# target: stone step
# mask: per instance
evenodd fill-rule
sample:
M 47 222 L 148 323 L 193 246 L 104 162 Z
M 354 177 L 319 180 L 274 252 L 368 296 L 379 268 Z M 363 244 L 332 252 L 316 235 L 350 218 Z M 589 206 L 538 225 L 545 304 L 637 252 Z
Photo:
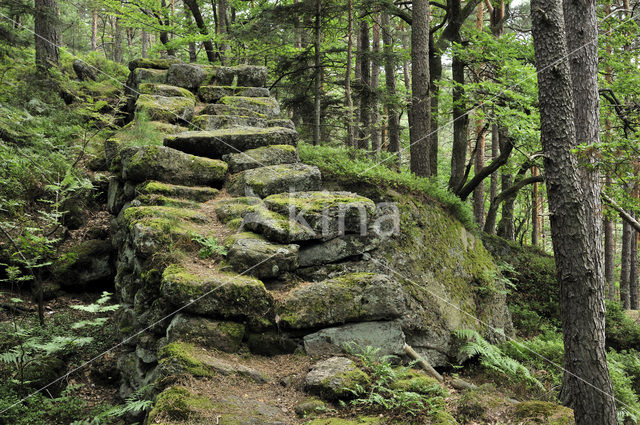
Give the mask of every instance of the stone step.
M 173 318 L 166 331 L 166 336 L 169 343 L 177 341 L 181 341 L 198 345 L 208 348 L 230 353 L 235 353 L 240 349 L 245 332 L 245 327 L 243 324 L 234 322 L 214 320 L 201 317 L 196 317 L 179 313 Z
M 217 103 L 222 97 L 229 96 L 258 97 L 270 97 L 270 93 L 267 88 L 255 87 L 225 86 L 203 85 L 198 90 L 198 96 L 200 100 L 206 103 Z
M 245 215 L 255 210 L 256 206 L 260 206 L 264 208 L 264 205 L 260 199 L 255 197 L 234 197 L 236 198 L 222 199 L 215 202 L 214 206 L 217 217 L 221 222 L 226 224 L 234 220 L 243 219 Z
M 187 97 L 177 96 L 166 96 L 145 94 L 141 94 L 138 98 L 135 104 L 135 109 L 136 115 L 144 111 L 151 120 L 164 121 L 170 123 L 188 122 L 193 118 L 195 103 L 195 99 Z
M 212 158 L 221 158 L 224 154 L 236 153 L 264 146 L 288 144 L 296 147 L 299 137 L 296 131 L 286 128 L 277 127 L 263 128 L 248 127 L 246 128 L 238 128 L 207 131 L 190 131 L 168 136 L 164 140 L 165 146 L 191 154 Z
M 193 118 L 191 122 L 193 126 L 196 130 L 208 131 L 241 127 L 251 127 L 266 128 L 268 122 L 266 119 L 249 116 L 225 115 L 198 115 Z
M 165 84 L 157 83 L 143 83 L 139 85 L 138 90 L 140 94 L 156 95 L 160 96 L 177 97 L 183 97 L 195 100 L 195 95 L 188 90 L 180 87 Z
M 263 166 L 267 166 L 283 164 L 290 164 L 298 162 L 298 154 L 296 148 L 290 145 L 272 145 L 248 150 L 241 153 L 235 153 L 224 155 L 223 159 L 229 166 L 229 172 L 233 174 L 239 172 L 246 170 Z
M 298 252 L 299 246 L 294 244 L 285 245 L 273 243 L 268 241 L 256 234 L 248 232 L 244 232 L 233 236 L 233 240 L 226 257 L 228 263 L 233 267 L 236 272 L 251 275 L 261 279 L 278 277 L 285 272 L 295 271 L 298 267 Z
M 270 97 L 255 97 L 233 96 L 224 96 L 217 101 L 221 104 L 237 108 L 245 108 L 267 117 L 267 119 L 276 119 L 280 113 L 280 109 L 277 99 Z
M 206 104 L 201 107 L 198 106 L 196 109 L 196 115 L 228 115 L 249 117 L 262 119 L 267 120 L 267 116 L 247 108 L 231 106 L 223 104 L 215 103 Z
M 112 166 L 117 162 L 116 167 L 123 181 L 143 182 L 149 180 L 156 180 L 162 182 L 190 186 L 220 186 L 225 180 L 227 169 L 227 164 L 219 160 L 204 158 L 184 153 L 177 150 L 162 146 L 143 146 L 139 147 L 130 147 L 120 150 L 116 156 L 117 160 L 112 161 Z
M 186 199 L 197 202 L 206 202 L 214 198 L 218 195 L 219 191 L 213 188 L 207 187 L 187 186 L 177 185 L 155 181 L 148 181 L 139 185 L 138 185 L 136 189 L 139 193 L 149 195 L 161 195 L 169 197 Z
M 281 193 L 291 191 L 311 191 L 318 190 L 320 186 L 321 174 L 317 167 L 299 163 L 287 164 L 274 165 L 250 169 L 238 173 L 231 176 L 228 180 L 227 189 L 230 194 L 241 196 L 258 196 L 263 198 L 273 194 Z
M 265 205 L 270 209 L 281 214 L 297 216 L 303 224 L 307 224 L 313 231 L 322 235 L 322 239 L 328 240 L 347 233 L 357 233 L 366 234 L 368 225 L 374 214 L 376 207 L 374 202 L 367 198 L 351 192 L 329 191 L 287 192 L 283 190 L 279 193 L 265 198 Z
M 375 236 L 371 235 L 347 234 L 324 242 L 307 246 L 299 251 L 299 266 L 303 267 L 318 266 L 324 264 L 334 263 L 347 258 L 361 255 L 378 247 L 381 241 Z
M 252 206 L 250 211 L 245 212 L 242 223 L 243 229 L 249 230 L 262 235 L 269 240 L 280 243 L 288 244 L 294 242 L 306 241 L 318 239 L 317 235 L 310 229 L 302 225 L 290 217 L 279 214 L 269 210 L 261 204 Z
M 163 69 L 168 69 L 172 64 L 183 62 L 179 59 L 160 59 L 142 58 L 138 58 L 129 62 L 128 66 L 130 71 L 133 71 L 138 68 Z

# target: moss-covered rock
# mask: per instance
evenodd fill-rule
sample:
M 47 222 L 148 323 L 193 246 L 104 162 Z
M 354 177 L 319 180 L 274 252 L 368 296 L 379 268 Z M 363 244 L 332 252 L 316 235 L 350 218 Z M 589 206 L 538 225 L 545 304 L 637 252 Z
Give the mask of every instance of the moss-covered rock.
M 365 235 L 349 234 L 348 235 L 340 236 L 325 242 L 309 245 L 300 250 L 299 255 L 299 261 L 300 267 L 306 267 L 332 263 L 351 257 L 360 256 L 378 247 L 381 240 L 374 235 L 369 234 Z
M 248 108 L 232 106 L 218 103 L 212 104 L 205 104 L 200 113 L 200 115 L 208 115 L 231 116 L 242 116 L 266 120 L 269 118 L 265 115 L 257 112 Z
M 138 97 L 136 104 L 136 113 L 143 111 L 153 120 L 164 121 L 171 123 L 189 121 L 193 116 L 195 100 L 187 97 L 172 97 L 156 95 L 143 94 Z
M 205 81 L 207 74 L 203 68 L 197 65 L 181 63 L 175 63 L 170 66 L 167 71 L 167 84 L 185 88 L 192 90 L 197 90 L 200 85 Z
M 169 197 L 163 195 L 153 194 L 145 194 L 137 196 L 136 199 L 141 205 L 148 206 L 159 206 L 179 208 L 195 209 L 200 207 L 200 203 L 191 200 Z
M 309 398 L 299 403 L 294 406 L 294 410 L 300 418 L 310 418 L 315 416 L 326 411 L 327 407 L 323 401 L 316 398 Z
M 195 130 L 210 131 L 222 129 L 227 129 L 241 127 L 258 127 L 262 128 L 267 127 L 265 119 L 249 116 L 223 115 L 199 115 L 192 118 L 192 123 Z
M 280 108 L 278 102 L 275 98 L 267 97 L 228 96 L 225 96 L 219 99 L 219 103 L 235 108 L 245 108 L 267 117 L 267 119 L 275 119 L 280 113 Z
M 171 97 L 183 97 L 195 100 L 195 95 L 187 89 L 180 87 L 157 83 L 143 83 L 139 85 L 138 90 L 141 94 L 153 95 Z
M 159 83 L 161 84 L 166 83 L 166 77 L 167 73 L 166 69 L 160 69 L 142 68 L 138 67 L 130 73 L 127 85 L 128 86 L 136 90 L 139 85 L 146 82 L 151 83 Z
M 237 76 L 237 82 L 238 86 L 255 87 L 265 87 L 268 75 L 266 67 L 259 66 L 245 65 L 240 65 L 233 68 L 233 69 Z
M 194 394 L 188 388 L 179 386 L 168 388 L 158 395 L 155 401 L 155 405 L 149 414 L 147 421 L 148 424 L 161 423 L 167 423 L 175 421 L 185 421 L 199 416 L 202 410 L 214 409 L 215 405 L 208 398 Z
M 310 166 L 299 163 L 294 164 L 285 164 L 266 166 L 246 170 L 232 176 L 229 180 L 227 190 L 231 193 L 239 196 L 256 194 L 261 197 L 265 197 L 273 194 L 291 191 L 297 192 L 302 191 L 311 191 L 318 190 L 320 185 L 321 175 L 317 167 Z M 290 212 L 286 210 L 286 215 Z
M 138 58 L 129 62 L 128 66 L 130 71 L 133 71 L 138 68 L 164 69 L 168 69 L 172 64 L 183 62 L 179 59 L 174 59 L 162 58 L 158 59 L 144 58 Z
M 140 193 L 148 195 L 160 195 L 173 198 L 182 198 L 198 202 L 205 202 L 214 198 L 218 195 L 219 190 L 208 187 L 198 187 L 177 185 L 155 181 L 148 181 L 138 186 L 136 189 Z
M 231 353 L 237 352 L 241 345 L 245 332 L 245 326 L 240 323 L 224 321 L 218 321 L 204 318 L 178 314 L 173 319 L 167 329 L 167 338 L 169 342 L 174 342 L 179 340 L 208 348 L 212 348 Z
M 112 265 L 114 252 L 110 241 L 104 240 L 87 240 L 73 247 L 67 252 L 59 257 L 53 267 L 53 272 L 56 282 L 58 282 L 62 288 L 69 290 L 95 290 L 101 288 L 106 288 L 110 286 L 115 274 L 115 271 Z
M 237 198 L 223 199 L 215 202 L 215 211 L 218 218 L 222 223 L 227 223 L 232 220 L 241 219 L 247 214 L 255 211 L 256 206 L 262 206 L 264 208 L 262 201 L 258 198 L 254 197 L 235 197 Z
M 200 276 L 189 272 L 184 268 L 178 265 L 173 265 L 166 268 L 162 277 L 161 294 L 173 304 L 181 307 L 186 305 L 184 311 L 211 317 L 247 320 L 252 326 L 257 327 L 269 323 L 273 316 L 272 309 L 273 299 L 260 280 L 253 278 L 230 273 L 215 275 Z
M 274 212 L 267 209 L 264 205 L 259 204 L 253 206 L 253 210 L 245 213 L 242 223 L 242 228 L 255 232 L 264 236 L 268 239 L 280 243 L 288 243 L 312 240 L 319 238 L 311 229 L 288 217 Z
M 296 128 L 295 125 L 292 120 L 288 119 L 271 119 L 273 120 L 268 120 L 267 125 L 267 127 L 280 127 L 289 128 L 293 130 L 297 129 Z
M 358 321 L 388 320 L 400 317 L 406 310 L 406 302 L 401 286 L 395 281 L 385 275 L 370 273 L 355 273 L 318 283 L 310 284 L 293 289 L 277 307 L 277 312 L 280 317 L 280 326 L 296 329 L 322 327 Z
M 292 244 L 286 245 L 269 242 L 257 235 L 250 235 L 249 237 L 237 238 L 229 249 L 227 256 L 227 262 L 239 273 L 252 275 L 261 279 L 268 278 L 275 278 L 285 272 L 290 272 L 298 269 L 298 245 Z
M 399 322 L 390 322 L 372 321 L 374 322 L 352 323 L 337 327 L 323 329 L 304 337 L 304 344 L 305 352 L 311 356 L 339 355 L 345 353 L 345 348 L 372 347 L 378 349 L 374 357 L 379 358 L 386 356 L 395 356 L 395 360 L 399 361 L 405 354 L 405 336 Z
M 575 424 L 573 411 L 566 407 L 551 402 L 539 401 L 526 401 L 517 404 L 513 409 L 513 416 L 517 423 L 532 423 L 548 425 L 571 425 Z
M 248 127 L 244 128 L 235 128 L 207 131 L 190 131 L 165 137 L 164 145 L 187 153 L 213 158 L 220 158 L 225 154 L 241 152 L 259 147 L 283 144 L 296 146 L 298 139 L 298 133 L 289 129 L 275 127 L 271 128 L 263 128 Z
M 227 165 L 222 161 L 199 157 L 187 154 L 162 146 L 145 146 L 137 148 L 126 148 L 120 151 L 121 175 L 122 179 L 137 182 L 142 182 L 148 180 L 154 180 L 182 185 L 205 186 L 219 186 L 225 179 Z
M 198 93 L 199 98 L 204 102 L 209 103 L 217 103 L 222 97 L 229 96 L 258 97 L 270 97 L 270 93 L 268 89 L 264 88 L 256 87 L 228 86 L 220 86 L 204 85 L 199 88 Z
M 400 373 L 397 380 L 393 381 L 390 385 L 391 389 L 413 392 L 433 397 L 440 396 L 448 396 L 448 391 L 440 385 L 440 383 L 434 378 L 420 371 L 414 369 L 410 369 Z
M 296 148 L 291 145 L 272 145 L 248 150 L 244 152 L 228 154 L 223 156 L 223 160 L 228 163 L 230 172 L 235 173 L 246 170 L 263 166 L 268 166 L 282 164 L 289 164 L 298 162 L 298 157 Z
M 366 389 L 370 384 L 370 379 L 367 374 L 358 368 L 353 361 L 344 357 L 333 357 L 315 364 L 305 378 L 305 390 L 309 392 L 330 400 L 348 399 L 354 397 L 354 392 L 359 388 Z

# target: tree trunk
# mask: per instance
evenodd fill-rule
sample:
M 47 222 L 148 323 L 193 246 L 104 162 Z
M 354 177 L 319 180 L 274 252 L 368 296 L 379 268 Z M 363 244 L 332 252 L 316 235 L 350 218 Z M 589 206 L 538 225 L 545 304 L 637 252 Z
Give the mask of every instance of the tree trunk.
M 380 39 L 380 31 L 379 18 L 380 14 L 376 14 L 374 17 L 374 23 L 372 27 L 372 56 L 371 87 L 371 149 L 376 154 L 380 153 L 381 146 L 380 135 L 380 123 L 379 86 L 379 81 L 381 64 Z
M 463 179 L 466 162 L 468 119 L 466 108 L 464 104 L 464 86 L 465 82 L 464 73 L 464 63 L 457 54 L 454 54 L 452 60 L 452 72 L 453 80 L 455 85 L 453 89 L 453 141 L 451 161 L 451 170 L 449 186 L 452 191 L 457 191 L 463 183 Z
M 542 141 L 554 253 L 560 290 L 561 312 L 565 354 L 565 370 L 561 395 L 562 400 L 574 409 L 576 425 L 617 425 L 615 401 L 606 361 L 604 325 L 605 321 L 604 286 L 601 221 L 599 215 L 601 207 L 599 184 L 594 172 L 580 167 L 573 151 L 578 141 L 591 143 L 596 140 L 591 137 L 575 137 L 599 125 L 597 105 L 598 94 L 590 84 L 596 77 L 596 70 L 587 64 L 597 61 L 597 51 L 590 44 L 597 35 L 595 24 L 595 3 L 584 7 L 573 4 L 564 15 L 559 0 L 531 0 L 532 29 L 538 80 Z M 582 66 L 569 69 L 568 48 L 572 51 L 573 42 L 567 43 L 566 36 L 572 37 L 578 33 L 589 39 L 581 39 L 583 59 Z M 565 16 L 569 25 L 565 33 Z M 584 120 L 577 120 L 575 116 L 583 116 Z
M 532 215 L 531 213 L 532 221 L 531 244 L 536 247 L 539 243 L 540 225 L 540 211 L 538 187 L 538 183 L 534 183 L 533 187 L 532 198 Z M 538 167 L 534 166 L 532 168 L 532 176 L 536 176 L 539 174 Z
M 184 4 L 189 8 L 201 34 L 208 35 L 208 30 L 199 8 L 197 0 L 184 0 Z M 207 56 L 208 61 L 211 63 L 215 63 L 215 53 L 213 45 L 210 40 L 206 40 L 202 42 Z
M 483 227 L 485 208 L 485 187 L 482 181 L 474 190 L 473 194 L 474 208 L 473 206 L 475 220 L 479 227 Z M 485 143 L 485 137 L 482 123 L 479 119 L 476 128 L 477 146 L 474 161 L 474 169 L 477 171 L 481 170 L 485 165 L 484 161 Z
M 442 76 L 442 59 L 440 53 L 436 52 L 432 33 L 429 40 L 429 71 L 430 82 L 429 82 L 431 101 L 430 133 L 429 140 L 429 154 L 430 170 L 431 176 L 437 176 L 438 172 L 439 123 L 438 121 L 439 113 L 439 88 L 438 83 Z
M 314 98 L 314 118 L 313 141 L 313 145 L 319 145 L 321 136 L 321 107 L 322 85 L 321 77 L 322 77 L 320 48 L 321 46 L 321 21 L 322 5 L 321 0 L 316 0 L 315 28 L 314 47 L 314 63 L 315 75 Z
M 491 128 L 491 150 L 492 162 L 499 156 L 500 133 L 497 124 L 493 124 Z M 489 197 L 491 203 L 498 193 L 498 174 L 496 170 L 491 174 L 490 187 L 490 193 Z M 496 230 L 493 228 L 491 233 Z
M 294 47 L 297 49 L 302 49 L 302 32 L 300 22 L 297 16 L 294 19 Z M 350 0 L 349 7 L 349 13 L 352 13 L 352 1 Z M 298 4 L 300 0 L 294 0 L 294 4 Z
M 357 148 L 368 150 L 369 146 L 371 115 L 371 108 L 370 103 L 371 99 L 370 58 L 370 45 L 369 26 L 365 19 L 362 19 L 360 26 L 360 47 L 359 45 L 361 85 L 360 86 L 360 121 Z
M 411 50 L 412 72 L 411 78 L 412 90 L 410 140 L 410 171 L 417 175 L 427 177 L 431 175 L 429 157 L 429 138 L 431 103 L 429 95 L 429 9 L 428 0 L 414 0 L 413 7 L 411 41 Z
M 346 133 L 346 143 L 347 147 L 355 147 L 354 115 L 354 109 L 351 85 L 351 79 L 353 56 L 352 58 L 353 42 L 353 0 L 348 0 L 348 18 L 347 41 L 347 56 L 345 76 L 345 107 L 347 112 Z
M 38 72 L 41 76 L 46 74 L 51 67 L 58 67 L 60 59 L 59 51 L 59 47 L 61 43 L 61 37 L 59 27 L 59 9 L 56 0 L 35 0 L 34 9 L 35 58 L 36 67 Z
M 604 255 L 605 261 L 604 265 L 605 269 L 605 278 L 607 285 L 607 298 L 610 300 L 616 300 L 614 273 L 615 269 L 615 251 L 614 228 L 614 224 L 613 220 L 605 218 L 603 222 L 604 232 Z
M 631 230 L 630 248 L 629 293 L 629 308 L 632 310 L 638 310 L 638 247 L 638 234 L 635 230 Z
M 96 52 L 97 48 L 97 41 L 98 19 L 98 14 L 97 9 L 93 9 L 92 12 L 92 20 L 91 41 L 91 50 Z
M 514 208 L 515 198 L 510 198 L 504 202 L 502 206 L 501 217 L 497 229 L 497 235 L 508 240 L 514 240 Z M 502 174 L 502 183 L 501 192 L 507 191 L 513 184 L 513 178 L 511 174 Z
M 141 37 L 141 54 L 142 58 L 146 58 L 147 57 L 147 53 L 149 42 L 149 35 L 146 31 L 142 30 Z
M 622 248 L 621 251 L 621 264 L 620 287 L 620 300 L 624 309 L 629 309 L 630 305 L 630 261 L 632 229 L 631 225 L 627 222 L 623 220 Z
M 382 24 L 382 35 L 384 48 L 385 64 L 386 100 L 386 106 L 388 113 L 388 134 L 389 144 L 388 151 L 396 154 L 396 167 L 399 169 L 401 165 L 400 140 L 400 127 L 396 96 L 397 96 L 395 68 L 393 53 L 393 41 L 391 35 L 390 15 L 384 11 L 381 18 Z
M 219 0 L 217 5 L 218 13 L 218 30 L 219 34 L 223 35 L 223 39 L 220 46 L 219 52 L 221 63 L 225 66 L 227 63 L 227 59 L 228 59 L 226 54 L 229 47 L 227 43 L 226 38 L 228 34 L 228 21 L 227 17 L 228 13 L 228 0 Z
M 123 63 L 123 45 L 122 28 L 120 16 L 115 16 L 115 31 L 113 37 L 113 58 L 114 62 Z

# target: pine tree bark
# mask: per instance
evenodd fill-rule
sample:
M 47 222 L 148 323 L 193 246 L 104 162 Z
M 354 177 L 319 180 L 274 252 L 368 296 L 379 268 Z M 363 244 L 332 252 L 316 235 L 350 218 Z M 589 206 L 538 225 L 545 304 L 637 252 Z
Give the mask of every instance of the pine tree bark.
M 113 62 L 123 63 L 123 45 L 122 28 L 120 16 L 116 16 L 115 21 L 115 25 L 113 37 Z
M 427 177 L 431 175 L 429 157 L 429 139 L 431 104 L 429 93 L 429 9 L 428 0 L 413 0 L 413 7 L 411 41 L 411 51 L 412 71 L 411 80 L 412 90 L 410 140 L 410 171 L 417 175 Z
M 381 129 L 380 120 L 381 122 L 379 99 L 379 84 L 381 63 L 380 36 L 379 13 L 374 16 L 374 23 L 372 26 L 372 51 L 371 90 L 371 145 L 372 151 L 376 154 L 380 153 L 381 147 L 380 133 Z
M 639 289 L 638 284 L 638 234 L 634 229 L 631 232 L 630 244 L 629 287 L 629 308 L 632 310 L 638 310 L 638 293 Z
M 59 10 L 56 0 L 35 0 L 34 7 L 34 23 L 35 45 L 35 62 L 38 73 L 42 75 L 46 74 L 51 67 L 58 67 L 60 62 L 59 47 L 61 43 L 61 37 L 59 27 Z
M 353 49 L 353 0 L 348 0 L 348 17 L 347 40 L 347 56 L 345 76 L 345 107 L 347 112 L 346 133 L 346 143 L 347 147 L 355 147 L 354 114 L 354 109 L 351 82 L 351 78 L 353 59 L 352 51 Z
M 540 215 L 539 194 L 538 183 L 534 183 L 533 187 L 532 198 L 532 215 L 531 213 L 532 223 L 531 244 L 536 247 L 539 243 L 540 225 Z M 537 166 L 532 166 L 532 176 L 536 176 L 539 174 Z
M 92 12 L 92 20 L 91 41 L 91 50 L 96 52 L 97 48 L 97 41 L 98 19 L 98 14 L 97 9 L 93 9 Z
M 388 113 L 388 134 L 389 144 L 388 150 L 396 155 L 395 161 L 398 168 L 401 164 L 400 141 L 400 131 L 399 116 L 396 98 L 397 94 L 395 70 L 395 65 L 393 53 L 393 42 L 391 34 L 391 28 L 390 17 L 387 12 L 383 12 L 381 17 L 382 27 L 382 35 L 384 48 L 385 64 L 385 78 L 387 97 L 386 106 Z
M 620 287 L 620 299 L 623 309 L 630 309 L 630 270 L 631 248 L 632 226 L 627 222 L 623 220 L 622 246 L 621 253 L 621 264 Z
M 321 0 L 316 0 L 316 6 L 314 32 L 315 32 L 314 43 L 314 67 L 315 71 L 314 100 L 314 117 L 313 140 L 313 145 L 319 145 L 321 136 L 321 113 L 322 79 L 321 57 L 320 53 L 321 43 L 321 33 L 322 5 Z
M 603 260 L 602 245 L 600 185 L 595 173 L 579 166 L 576 156 L 572 151 L 577 145 L 577 140 L 590 143 L 598 139 L 576 137 L 585 134 L 593 135 L 591 130 L 599 125 L 597 85 L 591 85 L 598 74 L 589 64 L 597 61 L 597 52 L 589 47 L 584 48 L 580 69 L 576 66 L 573 57 L 571 69 L 566 59 L 575 39 L 567 43 L 566 37 L 572 38 L 574 31 L 590 44 L 597 35 L 595 1 L 570 5 L 564 14 L 559 0 L 531 0 L 532 29 L 538 80 L 542 140 L 545 172 L 551 221 L 552 239 L 560 291 L 562 326 L 565 351 L 565 371 L 560 399 L 574 409 L 576 425 L 617 425 L 615 400 L 606 362 L 604 324 L 605 318 Z M 585 120 L 577 120 L 576 116 L 584 116 Z M 565 32 L 565 18 L 569 26 Z
M 141 37 L 141 56 L 142 58 L 146 58 L 149 44 L 149 35 L 146 31 L 142 30 Z
M 362 19 L 360 25 L 360 43 L 359 47 L 360 65 L 360 121 L 357 144 L 359 149 L 369 150 L 371 115 L 371 80 L 370 43 L 369 26 L 365 19 Z
M 227 17 L 228 13 L 228 0 L 219 0 L 217 5 L 218 13 L 218 31 L 223 37 L 220 47 L 219 51 L 221 63 L 226 66 L 228 60 L 227 55 L 227 51 L 229 47 L 225 38 L 228 34 L 228 21 Z
M 439 123 L 438 121 L 439 111 L 439 88 L 438 83 L 442 76 L 442 59 L 440 53 L 436 51 L 434 43 L 433 34 L 430 34 L 429 45 L 429 71 L 430 82 L 429 82 L 431 102 L 430 132 L 429 143 L 429 154 L 430 170 L 431 176 L 437 176 L 438 172 Z
M 190 10 L 198 28 L 201 34 L 208 35 L 208 30 L 205 22 L 202 16 L 197 0 L 184 0 L 184 3 Z M 210 40 L 202 41 L 208 60 L 211 64 L 215 62 L 216 56 L 212 42 Z

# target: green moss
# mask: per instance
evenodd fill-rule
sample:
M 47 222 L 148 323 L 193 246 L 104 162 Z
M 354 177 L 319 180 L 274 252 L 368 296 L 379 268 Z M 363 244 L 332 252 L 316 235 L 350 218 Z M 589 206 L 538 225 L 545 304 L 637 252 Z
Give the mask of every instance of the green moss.
M 142 58 L 138 58 L 129 62 L 129 69 L 132 71 L 137 68 L 142 68 L 159 69 L 163 70 L 169 68 L 171 64 L 177 63 L 181 63 L 181 60 L 177 59 L 162 59 Z
M 216 374 L 214 370 L 197 358 L 200 350 L 192 344 L 183 342 L 173 342 L 165 346 L 159 351 L 160 361 L 161 363 L 165 363 L 169 362 L 174 365 L 178 365 L 186 372 L 196 377 L 210 377 Z
M 143 83 L 139 85 L 138 90 L 140 94 L 168 96 L 183 97 L 195 100 L 195 95 L 191 92 L 185 88 L 162 84 L 154 83 Z
M 188 200 L 173 198 L 162 195 L 157 195 L 139 195 L 136 199 L 146 206 L 158 206 L 178 208 L 195 209 L 199 208 L 200 204 L 196 202 Z
M 332 386 L 332 382 L 340 382 L 341 387 L 334 390 L 334 394 L 338 399 L 349 398 L 353 398 L 354 392 L 361 388 L 367 389 L 371 384 L 371 379 L 367 374 L 358 368 L 354 368 L 335 376 L 332 376 L 321 382 L 321 385 L 327 387 L 327 388 Z
M 184 387 L 172 387 L 165 390 L 157 396 L 154 408 L 149 414 L 148 423 L 156 423 L 160 420 L 180 421 L 187 420 L 200 410 L 209 409 L 213 409 L 215 406 L 213 402 L 205 397 L 195 395 Z
M 136 112 L 145 111 L 150 119 L 160 121 L 175 122 L 181 119 L 189 119 L 193 112 L 192 110 L 195 105 L 195 99 L 186 97 L 177 97 L 141 94 L 136 101 Z M 185 112 L 191 109 L 191 112 Z
M 383 418 L 374 416 L 361 416 L 354 419 L 332 418 L 324 418 L 316 419 L 308 423 L 308 425 L 374 425 L 382 423 Z
M 343 208 L 347 210 L 350 205 L 360 206 L 364 206 L 368 214 L 372 214 L 375 210 L 375 204 L 370 199 L 356 194 L 348 195 L 344 193 L 337 192 L 305 192 L 303 193 L 284 193 L 271 195 L 265 198 L 265 202 L 269 207 L 281 212 L 287 210 L 291 207 L 295 207 L 296 211 L 303 211 L 306 213 L 320 213 L 328 209 Z
M 397 380 L 396 380 L 391 383 L 391 389 L 414 392 L 420 394 L 434 396 L 445 396 L 449 394 L 439 383 L 436 379 L 426 375 L 418 371 L 410 369 L 399 375 Z
M 161 218 L 176 222 L 182 220 L 198 223 L 208 223 L 208 218 L 198 211 L 180 208 L 163 206 L 141 206 L 127 208 L 124 212 L 124 221 L 130 225 L 138 221 L 148 218 Z
M 431 425 L 458 425 L 458 423 L 452 415 L 444 410 L 438 410 L 430 415 L 431 419 Z
M 514 410 L 514 418 L 520 421 L 533 422 L 540 424 L 553 425 L 569 425 L 574 423 L 573 411 L 566 407 L 554 403 L 542 401 L 526 401 L 517 404 Z

